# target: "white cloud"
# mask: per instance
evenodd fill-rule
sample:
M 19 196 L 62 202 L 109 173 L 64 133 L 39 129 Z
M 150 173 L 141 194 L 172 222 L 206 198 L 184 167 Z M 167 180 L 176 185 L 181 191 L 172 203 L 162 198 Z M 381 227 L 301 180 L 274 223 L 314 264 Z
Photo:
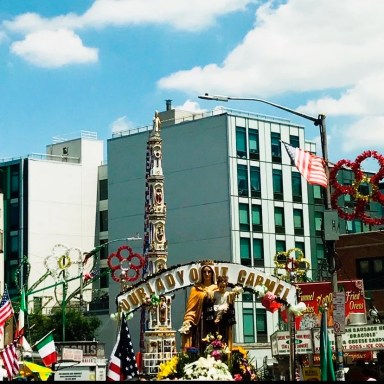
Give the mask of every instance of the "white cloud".
M 177 106 L 174 107 L 174 109 L 178 109 L 194 113 L 202 113 L 206 111 L 206 110 L 200 108 L 199 103 L 192 101 L 188 99 L 188 100 L 185 101 L 184 104 Z
M 39 67 L 61 67 L 69 64 L 78 63 L 86 63 L 98 61 L 98 50 L 94 48 L 89 48 L 84 46 L 80 38 L 73 31 L 62 29 L 56 31 L 44 30 L 31 33 L 26 36 L 24 40 L 15 42 L 11 46 L 11 51 L 15 54 L 21 57 L 27 61 Z
M 112 134 L 113 133 L 115 133 L 125 131 L 132 129 L 136 127 L 134 123 L 130 122 L 127 118 L 127 116 L 123 116 L 118 118 L 110 124 Z
M 342 131 L 343 138 L 341 141 L 343 150 L 350 152 L 357 149 L 366 148 L 381 150 L 383 149 L 384 137 L 384 116 L 368 116 L 360 119 Z

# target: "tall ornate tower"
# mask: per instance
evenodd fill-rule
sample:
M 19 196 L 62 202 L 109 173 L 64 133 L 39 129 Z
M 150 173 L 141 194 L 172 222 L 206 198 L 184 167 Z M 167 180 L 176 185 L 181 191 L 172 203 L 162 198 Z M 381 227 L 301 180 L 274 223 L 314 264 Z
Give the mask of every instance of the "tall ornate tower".
M 150 133 L 147 145 L 146 174 L 146 196 L 144 226 L 144 248 L 143 252 L 146 262 L 146 266 L 143 272 L 143 278 L 147 274 L 153 274 L 167 268 L 167 243 L 165 231 L 166 217 L 166 205 L 164 201 L 164 178 L 162 166 L 162 153 L 161 122 L 157 111 L 153 119 L 153 128 Z M 160 295 L 160 297 L 152 296 L 148 305 L 142 309 L 141 328 L 141 346 L 143 350 L 143 372 L 152 375 L 157 374 L 160 363 L 170 359 L 176 352 L 175 332 L 172 328 L 171 317 L 171 307 L 172 297 L 168 295 Z

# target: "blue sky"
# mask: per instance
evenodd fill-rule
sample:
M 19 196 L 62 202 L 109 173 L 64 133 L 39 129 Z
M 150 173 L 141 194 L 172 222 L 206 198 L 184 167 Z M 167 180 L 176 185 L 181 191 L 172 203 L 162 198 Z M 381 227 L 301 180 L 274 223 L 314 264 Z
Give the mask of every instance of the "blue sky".
M 384 153 L 384 31 L 382 19 L 384 4 L 383 0 L 298 0 L 276 1 L 249 0 L 65 0 L 0 0 L 0 158 L 18 157 L 33 153 L 43 153 L 54 136 L 69 137 L 78 135 L 81 130 L 97 132 L 98 138 L 105 140 L 111 137 L 113 130 L 150 125 L 155 110 L 165 110 L 165 99 L 172 99 L 172 106 L 192 111 L 211 110 L 218 105 L 288 118 L 307 127 L 307 139 L 318 140 L 319 132 L 310 122 L 257 102 L 238 102 L 220 103 L 198 99 L 198 95 L 205 93 L 266 99 L 315 117 L 321 112 L 326 115 L 330 161 L 335 162 L 343 158 L 351 160 L 367 149 Z

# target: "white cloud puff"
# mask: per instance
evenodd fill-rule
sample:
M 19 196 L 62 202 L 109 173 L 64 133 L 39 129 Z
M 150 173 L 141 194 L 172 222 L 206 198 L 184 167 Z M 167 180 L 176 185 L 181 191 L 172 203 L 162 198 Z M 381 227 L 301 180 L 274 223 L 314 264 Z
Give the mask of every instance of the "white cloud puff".
M 27 34 L 24 40 L 15 42 L 11 46 L 11 51 L 15 54 L 21 57 L 27 61 L 39 67 L 61 67 L 69 64 L 78 63 L 83 63 L 96 62 L 98 58 L 98 50 L 94 48 L 89 48 L 84 46 L 80 38 L 72 30 L 60 29 L 55 31 L 49 30 L 43 30 Z

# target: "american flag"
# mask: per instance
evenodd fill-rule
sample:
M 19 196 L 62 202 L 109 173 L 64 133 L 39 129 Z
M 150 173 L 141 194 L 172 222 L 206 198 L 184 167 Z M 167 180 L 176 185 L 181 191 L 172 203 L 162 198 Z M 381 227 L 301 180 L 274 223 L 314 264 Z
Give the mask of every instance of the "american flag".
M 131 379 L 138 375 L 138 368 L 136 362 L 135 354 L 133 348 L 130 334 L 126 317 L 126 316 L 123 312 L 122 318 L 119 335 L 118 335 L 116 343 L 112 352 L 108 368 L 107 381 L 123 381 L 127 379 Z
M 297 168 L 303 177 L 307 180 L 309 184 L 322 186 L 327 189 L 328 183 L 327 177 L 325 171 L 325 163 L 323 158 L 314 155 L 310 153 L 299 148 L 295 148 L 287 143 L 283 142 L 288 153 Z
M 4 350 L 0 352 L 0 356 L 2 360 L 7 373 L 8 380 L 10 380 L 15 376 L 17 375 L 19 371 L 18 358 L 16 351 L 16 349 L 15 342 L 14 342 L 7 346 L 6 346 Z
M 7 289 L 5 287 L 3 294 L 2 299 L 0 303 L 0 335 L 2 335 L 4 326 L 7 320 L 12 317 L 13 313 L 14 313 Z

